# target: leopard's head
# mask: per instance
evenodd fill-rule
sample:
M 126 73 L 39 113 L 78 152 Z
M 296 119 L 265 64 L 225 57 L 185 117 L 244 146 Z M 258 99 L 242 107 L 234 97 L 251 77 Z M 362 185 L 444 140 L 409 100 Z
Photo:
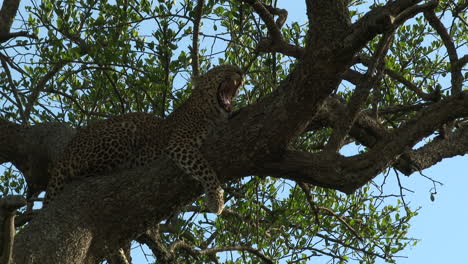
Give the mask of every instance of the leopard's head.
M 210 103 L 216 104 L 227 112 L 232 111 L 232 102 L 237 94 L 239 88 L 243 82 L 243 74 L 241 69 L 233 65 L 221 65 L 213 68 L 201 76 L 194 78 L 195 90 L 204 90 L 202 92 L 210 97 Z

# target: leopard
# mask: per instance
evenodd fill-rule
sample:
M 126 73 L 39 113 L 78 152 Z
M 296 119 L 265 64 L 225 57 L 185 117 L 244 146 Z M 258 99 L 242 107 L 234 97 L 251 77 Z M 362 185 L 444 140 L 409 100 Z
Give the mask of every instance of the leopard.
M 52 165 L 49 171 L 49 181 L 43 203 L 44 208 L 63 191 L 67 183 L 89 177 L 94 177 L 124 169 L 129 169 L 148 165 L 165 155 L 182 171 L 200 182 L 205 194 L 206 206 L 209 211 L 218 215 L 222 213 L 225 206 L 224 201 L 224 192 L 216 172 L 201 152 L 200 148 L 208 136 L 212 133 L 222 124 L 226 123 L 233 108 L 233 103 L 244 80 L 243 70 L 234 65 L 227 64 L 214 67 L 201 76 L 192 77 L 192 91 L 189 97 L 164 119 L 149 113 L 130 113 L 97 121 L 79 129 L 75 135 L 64 149 L 62 157 Z

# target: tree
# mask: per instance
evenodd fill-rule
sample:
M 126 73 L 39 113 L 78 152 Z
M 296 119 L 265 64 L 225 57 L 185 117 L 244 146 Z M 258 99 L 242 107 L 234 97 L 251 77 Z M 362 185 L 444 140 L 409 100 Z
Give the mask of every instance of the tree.
M 2 177 L 2 195 L 23 194 L 27 184 L 29 193 L 44 190 L 48 179 L 47 167 L 57 160 L 78 127 L 96 120 L 133 111 L 152 113 L 163 118 L 191 93 L 190 75 L 197 75 L 219 63 L 233 63 L 248 69 L 245 85 L 229 122 L 204 143 L 203 152 L 218 173 L 226 191 L 227 209 L 219 218 L 206 212 L 198 183 L 177 169 L 169 160 L 162 158 L 150 167 L 119 171 L 69 184 L 57 200 L 45 209 L 33 209 L 33 202 L 40 204 L 41 197 L 33 196 L 16 218 L 17 237 L 13 238 L 12 226 L 15 210 L 23 205 L 20 196 L 7 196 L 0 204 L 3 227 L 2 256 L 6 264 L 11 252 L 13 263 L 131 263 L 129 252 L 132 241 L 147 244 L 158 263 L 249 263 L 304 262 L 321 256 L 339 264 L 354 260 L 372 264 L 378 257 L 394 263 L 397 252 L 414 242 L 407 235 L 410 220 L 416 213 L 400 198 L 381 193 L 373 178 L 393 168 L 406 175 L 428 168 L 441 160 L 468 152 L 468 94 L 466 90 L 467 26 L 464 15 L 468 6 L 465 1 L 439 1 L 401 0 L 370 4 L 360 1 L 305 1 L 307 21 L 285 23 L 288 12 L 275 1 L 242 0 L 234 1 L 160 1 L 156 3 L 147 0 L 87 1 L 60 1 L 44 0 L 25 7 L 23 16 L 17 15 L 20 0 L 4 0 L 0 14 L 0 84 L 0 162 L 9 164 Z M 339 151 L 349 142 L 364 148 L 355 156 L 344 157 Z

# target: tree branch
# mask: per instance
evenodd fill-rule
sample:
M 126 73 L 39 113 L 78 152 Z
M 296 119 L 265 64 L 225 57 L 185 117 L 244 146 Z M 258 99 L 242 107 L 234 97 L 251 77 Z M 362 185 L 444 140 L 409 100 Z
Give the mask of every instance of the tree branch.
M 136 240 L 138 242 L 147 245 L 153 253 L 157 259 L 158 263 L 165 264 L 169 264 L 174 262 L 174 254 L 165 246 L 161 240 L 159 226 L 155 226 L 157 227 L 147 229 L 146 232 L 139 236 Z
M 390 1 L 385 5 L 374 9 L 369 12 L 352 25 L 350 32 L 344 39 L 342 52 L 345 54 L 350 52 L 354 53 L 360 50 L 371 40 L 377 35 L 388 31 L 394 29 L 403 23 L 408 19 L 423 11 L 435 8 L 438 2 L 434 0 L 422 5 L 415 5 L 422 0 L 401 0 L 397 1 Z
M 265 24 L 267 28 L 270 35 L 268 38 L 261 40 L 257 49 L 258 51 L 265 52 L 279 52 L 288 56 L 299 58 L 304 54 L 304 49 L 287 43 L 283 36 L 281 32 L 281 28 L 284 24 L 287 18 L 288 12 L 284 9 L 275 8 L 267 5 L 257 0 L 240 0 L 250 5 L 260 17 Z M 278 18 L 275 22 L 273 15 L 278 15 Z
M 246 251 L 258 257 L 262 260 L 263 263 L 272 264 L 274 263 L 271 259 L 267 257 L 262 253 L 260 251 L 249 246 L 229 246 L 216 248 L 212 248 L 200 250 L 197 250 L 193 248 L 189 245 L 183 241 L 180 240 L 176 242 L 171 246 L 171 251 L 174 252 L 179 248 L 183 249 L 187 251 L 193 256 L 205 255 L 209 255 L 221 252 L 230 251 Z
M 454 132 L 450 134 L 448 138 L 444 139 L 437 138 L 424 146 L 416 150 L 407 150 L 399 157 L 397 162 L 392 166 L 408 176 L 414 172 L 430 167 L 443 159 L 458 155 L 462 155 L 468 152 L 468 132 L 465 124 Z M 392 133 L 371 117 L 364 111 L 357 117 L 356 121 L 350 131 L 349 135 L 365 146 L 372 149 L 378 142 L 388 140 Z M 346 114 L 345 107 L 337 98 L 329 98 L 319 114 L 317 116 L 318 119 L 312 122 L 317 126 L 324 123 L 327 126 L 331 126 L 340 120 L 340 117 Z M 398 111 L 418 111 L 431 104 L 426 104 L 398 106 L 380 109 L 381 114 L 400 112 Z M 310 129 L 318 129 L 311 125 Z
M 411 120 L 404 124 L 386 137 L 378 141 L 369 152 L 351 157 L 344 157 L 340 155 L 328 156 L 321 153 L 307 153 L 292 151 L 286 152 L 281 160 L 265 163 L 258 175 L 280 177 L 291 179 L 298 182 L 303 182 L 326 188 L 332 188 L 347 193 L 351 193 L 365 184 L 380 173 L 384 169 L 390 166 L 407 150 L 414 146 L 418 141 L 434 132 L 440 125 L 459 117 L 468 116 L 468 92 L 464 91 L 458 96 L 453 96 L 430 106 L 422 110 Z
M 64 62 L 60 62 L 51 67 L 53 68 L 46 73 L 43 77 L 38 80 L 35 86 L 31 88 L 31 93 L 28 98 L 27 102 L 28 102 L 26 106 L 25 105 L 24 115 L 29 121 L 31 111 L 34 106 L 35 105 L 40 94 L 40 92 L 44 91 L 46 85 L 48 81 L 50 81 L 52 78 L 65 64 Z
M 18 31 L 20 32 L 8 33 L 0 33 L 0 43 L 2 43 L 14 38 L 21 37 L 25 37 L 29 38 L 38 39 L 38 37 L 37 36 L 26 31 Z
M 0 54 L 0 60 L 1 64 L 4 69 L 8 79 L 8 83 L 10 84 L 10 88 L 12 92 L 15 99 L 15 101 L 11 100 L 10 100 L 17 108 L 21 119 L 24 125 L 28 123 L 28 119 L 25 115 L 24 110 L 24 108 L 18 93 L 17 88 L 14 82 L 8 65 L 7 60 L 3 54 Z
M 111 173 L 107 176 L 91 178 L 69 184 L 56 200 L 38 214 L 21 232 L 15 241 L 15 256 L 29 256 L 34 255 L 39 263 L 66 263 L 70 261 L 91 261 L 104 257 L 103 248 L 119 248 L 122 243 L 147 230 L 149 223 L 158 223 L 170 214 L 195 200 L 202 192 L 201 186 L 189 176 L 182 173 L 168 160 L 157 160 L 150 168 L 140 168 Z M 468 96 L 463 92 L 458 96 L 448 98 L 423 109 L 420 114 L 392 134 L 390 138 L 377 143 L 369 153 L 347 158 L 338 155 L 332 156 L 319 153 L 284 152 L 280 156 L 275 150 L 282 143 L 277 141 L 281 134 L 275 130 L 259 130 L 259 124 L 266 123 L 264 111 L 270 111 L 269 105 L 278 111 L 278 105 L 269 103 L 267 98 L 262 102 L 243 110 L 237 115 L 203 146 L 202 151 L 217 171 L 222 182 L 254 174 L 282 177 L 344 191 L 349 193 L 366 183 L 409 146 L 438 128 L 439 124 L 467 114 Z M 55 232 L 42 228 L 51 222 L 56 223 Z M 42 243 L 36 243 L 30 239 L 31 232 L 41 238 Z M 57 256 L 44 255 L 51 250 L 57 252 Z M 145 215 L 143 220 L 134 215 Z M 275 144 L 265 144 L 274 139 Z M 277 118 L 268 121 L 278 123 Z M 115 221 L 117 214 L 120 221 Z M 112 232 L 118 229 L 119 233 Z M 107 236 L 110 231 L 113 235 Z
M 310 189 L 307 185 L 303 183 L 299 183 L 300 188 L 301 188 L 304 193 L 309 204 L 313 210 L 315 210 L 319 209 L 325 211 L 329 214 L 334 217 L 351 231 L 355 237 L 361 241 L 363 241 L 362 237 L 360 237 L 358 233 L 347 223 L 345 219 L 338 215 L 332 210 L 328 208 L 324 207 L 317 207 L 310 194 Z
M 459 65 L 457 66 L 461 68 L 464 67 L 468 62 L 468 54 L 465 54 L 464 56 L 459 59 L 458 63 Z
M 192 35 L 193 35 L 192 46 L 191 50 L 192 62 L 192 75 L 196 77 L 199 76 L 200 72 L 199 51 L 199 40 L 200 28 L 201 20 L 203 13 L 203 9 L 205 4 L 205 0 L 199 0 L 197 1 L 197 5 L 195 8 L 195 17 L 193 21 L 194 27 Z
M 48 168 L 49 164 L 60 156 L 64 148 L 68 142 L 75 134 L 75 130 L 65 125 L 56 123 L 51 123 L 41 124 L 30 127 L 19 125 L 9 121 L 0 118 L 0 163 L 7 162 L 12 162 L 23 174 L 28 185 L 28 197 L 30 197 L 35 193 L 45 190 L 48 180 Z
M 407 88 L 413 92 L 422 99 L 426 101 L 436 101 L 440 99 L 440 95 L 438 91 L 433 91 L 435 92 L 431 94 L 425 93 L 423 92 L 420 87 L 417 86 L 413 83 L 405 78 L 401 73 L 385 68 L 383 72 L 391 78 L 399 82 L 405 86 Z M 371 65 L 371 59 L 363 56 L 358 56 L 357 61 L 367 66 Z
M 414 172 L 419 171 L 432 166 L 442 160 L 442 159 L 466 154 L 468 151 L 468 126 L 465 124 L 450 135 L 445 139 L 436 139 L 430 142 L 418 149 L 405 152 L 395 165 L 396 168 L 408 176 Z
M 21 196 L 8 196 L 0 199 L 0 221 L 1 225 L 0 236 L 0 263 L 5 264 L 11 264 L 13 260 L 12 258 L 13 254 L 13 244 L 15 236 L 16 231 L 15 226 L 15 222 L 16 210 L 21 207 L 26 205 L 26 200 Z
M 447 50 L 449 58 L 451 65 L 451 74 L 452 94 L 457 94 L 462 91 L 463 79 L 464 79 L 461 70 L 462 66 L 459 62 L 457 53 L 455 45 L 446 29 L 442 23 L 437 17 L 433 10 L 426 10 L 424 13 L 425 18 L 427 19 L 429 23 L 436 31 L 440 36 L 444 45 Z
M 382 77 L 384 66 L 384 58 L 387 53 L 393 38 L 394 31 L 390 31 L 385 34 L 380 41 L 374 54 L 363 81 L 357 85 L 355 90 L 351 97 L 350 101 L 347 105 L 346 114 L 340 117 L 340 121 L 335 123 L 334 129 L 328 143 L 325 148 L 325 151 L 333 152 L 337 153 L 342 146 L 346 137 L 353 125 L 369 95 L 372 88 L 376 86 L 378 82 Z
M 116 252 L 116 253 L 109 257 L 107 257 L 107 260 L 109 264 L 131 264 L 131 259 L 130 261 L 128 257 L 130 253 L 129 251 L 130 249 L 129 247 L 127 253 L 123 248 L 119 248 Z
M 406 122 L 399 128 L 394 131 L 388 139 L 378 142 L 369 152 L 359 155 L 347 158 L 346 163 L 349 163 L 343 167 L 346 175 L 351 178 L 361 178 L 355 182 L 355 188 L 359 188 L 385 168 L 391 166 L 402 153 L 411 148 L 418 142 L 436 131 L 441 125 L 454 120 L 460 117 L 466 117 L 468 114 L 468 91 L 464 91 L 458 95 L 450 97 L 419 111 L 414 118 Z M 360 176 L 367 174 L 368 178 Z
M 4 0 L 3 3 L 2 7 L 0 11 L 0 32 L 1 34 L 5 34 L 9 33 L 13 22 L 17 12 L 19 6 L 20 0 Z

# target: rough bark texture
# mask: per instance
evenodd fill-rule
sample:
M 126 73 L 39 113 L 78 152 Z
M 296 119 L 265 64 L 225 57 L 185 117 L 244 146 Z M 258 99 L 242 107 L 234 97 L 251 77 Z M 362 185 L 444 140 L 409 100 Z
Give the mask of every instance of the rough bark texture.
M 291 53 L 299 58 L 297 65 L 280 85 L 260 102 L 242 109 L 233 115 L 229 122 L 204 144 L 203 153 L 218 173 L 220 181 L 224 183 L 250 175 L 281 177 L 351 193 L 366 183 L 388 166 L 395 166 L 407 174 L 434 164 L 443 158 L 466 153 L 468 144 L 459 144 L 456 149 L 450 148 L 458 143 L 467 141 L 468 131 L 464 126 L 447 139 L 442 139 L 417 150 L 411 150 L 417 142 L 438 130 L 443 124 L 468 115 L 468 92 L 462 91 L 451 97 L 422 107 L 420 113 L 397 129 L 389 130 L 365 112 L 358 113 L 348 134 L 372 149 L 369 152 L 351 157 L 343 157 L 334 151 L 314 153 L 299 152 L 288 149 L 290 142 L 306 131 L 340 122 L 340 115 L 349 107 L 331 95 L 345 76 L 353 77 L 349 69 L 355 55 L 366 43 L 377 35 L 391 30 L 407 16 L 434 7 L 430 5 L 417 6 L 418 1 L 392 1 L 382 7 L 375 9 L 354 24 L 350 24 L 344 1 L 317 1 L 307 0 L 307 13 L 311 24 L 305 48 L 297 47 Z M 14 263 L 86 263 L 93 264 L 106 256 L 113 255 L 132 240 L 136 239 L 160 222 L 192 202 L 203 192 L 198 182 L 181 172 L 165 157 L 148 167 L 122 171 L 69 184 L 61 195 L 45 209 L 40 211 L 16 238 L 14 248 Z M 47 179 L 46 166 L 58 157 L 74 133 L 73 129 L 57 124 L 43 124 L 30 127 L 22 126 L 0 119 L 0 162 L 12 162 L 23 172 L 33 192 L 44 189 Z M 258 1 L 243 1 L 252 5 L 257 12 L 269 12 L 256 5 Z M 286 49 L 283 43 L 270 46 L 269 50 Z

